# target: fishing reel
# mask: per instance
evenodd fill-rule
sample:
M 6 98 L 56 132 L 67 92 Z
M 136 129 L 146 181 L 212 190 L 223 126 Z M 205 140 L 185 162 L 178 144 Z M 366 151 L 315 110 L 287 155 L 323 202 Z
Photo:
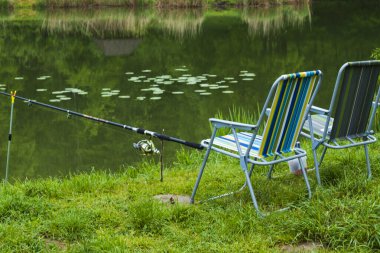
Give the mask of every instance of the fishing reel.
M 160 154 L 160 152 L 155 146 L 152 140 L 143 139 L 143 140 L 138 141 L 137 143 L 133 143 L 133 147 L 138 150 L 143 154 L 141 155 L 149 155 Z

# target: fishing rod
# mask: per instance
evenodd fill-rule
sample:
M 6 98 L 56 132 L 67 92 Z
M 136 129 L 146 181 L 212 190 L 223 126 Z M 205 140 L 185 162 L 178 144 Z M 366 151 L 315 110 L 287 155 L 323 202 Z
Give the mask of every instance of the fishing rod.
M 159 139 L 163 141 L 168 141 L 178 143 L 192 148 L 199 149 L 204 149 L 200 144 L 191 142 L 174 137 L 147 130 L 140 128 L 134 127 L 127 125 L 107 120 L 80 113 L 59 107 L 47 104 L 19 96 L 14 94 L 10 94 L 2 91 L 0 91 L 0 95 L 8 96 L 26 102 L 30 105 L 36 105 L 58 111 L 67 113 L 68 116 L 75 116 L 98 122 L 117 127 L 136 132 L 137 133 L 154 137 Z

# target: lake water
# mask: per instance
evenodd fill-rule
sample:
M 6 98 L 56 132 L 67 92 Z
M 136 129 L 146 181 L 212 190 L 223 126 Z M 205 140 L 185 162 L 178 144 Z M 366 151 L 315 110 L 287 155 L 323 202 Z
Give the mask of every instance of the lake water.
M 378 2 L 315 2 L 311 5 L 289 6 L 260 9 L 201 10 L 136 10 L 116 9 L 39 11 L 25 10 L 0 13 L 1 26 L 0 31 L 0 88 L 7 91 L 16 90 L 18 95 L 90 115 L 159 132 L 197 143 L 211 134 L 208 119 L 220 112 L 226 114 L 234 106 L 254 113 L 263 102 L 273 82 L 279 75 L 299 71 L 321 69 L 324 73 L 324 79 L 316 103 L 321 106 L 327 106 L 339 66 L 348 61 L 369 59 L 372 51 L 380 45 L 380 6 Z M 71 172 L 105 169 L 115 170 L 145 159 L 132 148 L 132 143 L 147 137 L 128 131 L 76 118 L 67 119 L 65 114 L 16 101 L 10 167 L 10 177 L 19 179 L 51 176 L 62 176 Z M 4 177 L 10 106 L 10 98 L 0 96 L 0 135 L 0 175 Z M 165 161 L 170 162 L 181 145 L 165 142 Z

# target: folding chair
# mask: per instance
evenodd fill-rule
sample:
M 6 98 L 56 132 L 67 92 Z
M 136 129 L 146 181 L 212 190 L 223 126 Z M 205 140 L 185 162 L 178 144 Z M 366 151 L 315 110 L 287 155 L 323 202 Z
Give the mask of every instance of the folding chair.
M 301 158 L 306 156 L 306 152 L 296 145 L 297 139 L 317 91 L 320 85 L 322 76 L 322 72 L 318 70 L 312 71 L 289 74 L 280 76 L 272 86 L 256 125 L 247 124 L 211 118 L 210 121 L 213 126 L 213 130 L 211 138 L 200 142 L 207 150 L 191 196 L 191 203 L 194 203 L 194 199 L 208 158 L 211 150 L 240 160 L 240 165 L 245 176 L 245 182 L 243 186 L 239 191 L 248 186 L 253 204 L 258 214 L 262 216 L 265 215 L 259 209 L 251 182 L 250 178 L 255 165 L 270 165 L 269 178 L 272 172 L 273 166 L 276 164 L 294 159 L 298 159 L 301 165 Z M 304 166 L 301 166 L 302 172 L 308 192 L 309 199 L 311 197 L 311 192 Z M 217 133 L 220 128 L 229 128 L 232 133 L 227 135 L 217 137 Z M 272 101 L 272 109 L 265 125 L 264 119 L 266 108 Z M 209 200 L 227 196 L 237 192 L 232 192 L 209 198 Z M 265 126 L 261 136 L 258 134 L 261 125 Z M 252 164 L 250 170 L 248 170 L 248 164 Z
M 321 182 L 319 168 L 326 153 L 327 148 L 336 149 L 342 149 L 360 146 L 364 146 L 367 166 L 367 176 L 371 179 L 371 171 L 368 150 L 368 144 L 375 142 L 376 138 L 373 135 L 372 127 L 377 107 L 379 106 L 380 89 L 378 83 L 380 68 L 380 61 L 360 61 L 346 63 L 340 68 L 335 85 L 330 105 L 328 110 L 314 106 L 310 109 L 310 113 L 303 127 L 302 135 L 311 139 L 317 180 L 319 185 Z M 320 146 L 324 147 L 319 161 L 317 155 L 317 150 Z

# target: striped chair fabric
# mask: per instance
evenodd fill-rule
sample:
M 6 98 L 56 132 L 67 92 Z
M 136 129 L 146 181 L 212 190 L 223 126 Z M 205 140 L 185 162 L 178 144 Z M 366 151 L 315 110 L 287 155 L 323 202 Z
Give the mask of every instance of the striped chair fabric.
M 313 128 L 313 133 L 319 136 L 323 136 L 326 125 L 327 117 L 326 115 L 313 114 L 315 115 L 311 115 L 311 117 Z M 330 135 L 334 119 L 332 118 L 330 118 L 327 134 L 328 136 Z M 310 132 L 309 122 L 308 118 L 304 123 L 303 130 L 307 130 L 305 131 Z
M 283 80 L 280 81 L 276 89 L 267 123 L 264 129 L 262 136 L 256 135 L 254 142 L 249 154 L 254 157 L 258 158 L 269 157 L 278 154 L 287 153 L 293 151 L 305 116 L 306 109 L 312 94 L 314 86 L 320 71 L 309 71 L 296 73 L 283 76 Z M 214 140 L 213 145 L 238 152 L 235 138 L 233 134 L 217 137 Z M 246 152 L 252 137 L 252 133 L 242 132 L 237 134 L 239 143 L 243 153 Z M 210 140 L 203 140 L 203 144 L 208 144 Z
M 338 73 L 330 105 L 328 109 L 313 106 L 310 111 L 311 122 L 305 120 L 302 135 L 311 140 L 314 163 L 318 184 L 321 184 L 319 169 L 328 148 L 335 149 L 342 149 L 363 146 L 365 151 L 367 170 L 367 177 L 371 178 L 371 173 L 368 145 L 376 141 L 376 137 L 372 135 L 372 125 L 378 105 L 380 97 L 380 90 L 378 84 L 380 73 L 380 61 L 358 61 L 343 64 Z M 317 150 L 320 146 L 324 149 L 318 159 Z M 310 127 L 310 122 L 313 130 L 311 131 Z
M 337 95 L 337 100 L 332 112 L 332 117 L 335 123 L 331 130 L 330 139 L 332 140 L 344 137 L 357 137 L 367 135 L 366 131 L 372 106 L 372 101 L 374 100 L 375 92 L 380 71 L 380 65 L 353 65 L 349 63 L 345 69 L 344 74 L 339 85 L 340 86 Z

